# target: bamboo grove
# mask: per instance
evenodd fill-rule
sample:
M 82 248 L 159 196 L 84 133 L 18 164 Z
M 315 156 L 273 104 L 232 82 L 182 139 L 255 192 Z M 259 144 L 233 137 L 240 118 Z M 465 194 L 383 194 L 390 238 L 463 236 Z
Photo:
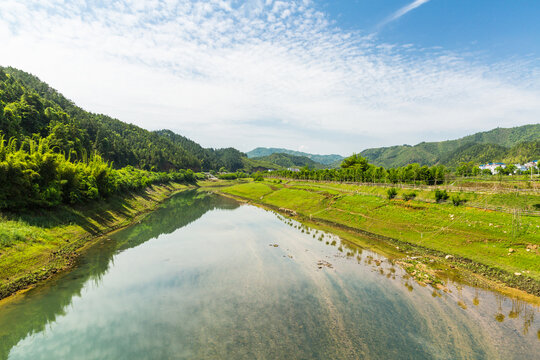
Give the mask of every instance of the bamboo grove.
M 167 173 L 142 170 L 129 166 L 119 169 L 114 169 L 111 164 L 95 153 L 88 157 L 83 154 L 80 160 L 71 161 L 70 157 L 57 151 L 57 148 L 51 146 L 50 138 L 41 138 L 29 139 L 19 142 L 14 138 L 8 141 L 0 134 L 0 209 L 16 210 L 39 207 L 52 207 L 62 204 L 73 204 L 107 197 L 116 192 L 141 189 L 155 183 L 165 183 L 171 181 L 191 183 L 195 182 L 195 174 L 190 170 L 181 170 Z

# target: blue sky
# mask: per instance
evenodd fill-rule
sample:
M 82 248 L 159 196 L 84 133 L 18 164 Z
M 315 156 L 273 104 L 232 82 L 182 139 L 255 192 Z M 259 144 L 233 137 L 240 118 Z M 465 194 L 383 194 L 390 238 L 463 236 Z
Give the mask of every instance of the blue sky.
M 495 61 L 514 56 L 540 56 L 540 3 L 535 0 L 431 0 L 424 3 L 397 20 L 380 29 L 376 27 L 396 10 L 414 2 L 410 0 L 349 0 L 325 1 L 317 0 L 316 6 L 327 13 L 341 28 L 353 31 L 361 31 L 367 33 L 377 33 L 377 38 L 383 42 L 394 43 L 412 43 L 421 47 L 440 47 L 457 52 L 469 51 L 483 55 L 485 61 Z
M 233 146 L 247 152 L 256 146 L 283 147 L 317 153 L 339 153 L 345 155 L 371 147 L 450 139 L 479 131 L 539 122 L 540 116 L 540 1 L 464 0 L 356 0 L 344 1 L 298 0 L 285 1 L 273 0 L 118 0 L 104 1 L 82 0 L 1 0 L 0 5 L 0 65 L 10 65 L 33 73 L 88 110 L 107 114 L 148 129 L 169 128 L 209 147 Z

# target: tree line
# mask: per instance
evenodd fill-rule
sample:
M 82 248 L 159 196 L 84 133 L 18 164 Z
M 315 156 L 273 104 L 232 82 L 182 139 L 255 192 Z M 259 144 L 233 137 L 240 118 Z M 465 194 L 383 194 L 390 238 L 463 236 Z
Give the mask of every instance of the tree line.
M 447 174 L 449 173 L 449 169 L 442 165 L 429 166 L 421 166 L 418 164 L 410 164 L 403 167 L 386 169 L 369 163 L 367 159 L 357 154 L 353 155 L 343 160 L 340 168 L 336 169 L 320 169 L 322 170 L 303 168 L 298 171 L 283 170 L 272 172 L 270 176 L 276 176 L 294 179 L 307 180 L 333 181 L 348 182 L 366 182 L 379 183 L 383 182 L 394 183 L 421 183 L 431 185 L 435 185 L 443 183 Z

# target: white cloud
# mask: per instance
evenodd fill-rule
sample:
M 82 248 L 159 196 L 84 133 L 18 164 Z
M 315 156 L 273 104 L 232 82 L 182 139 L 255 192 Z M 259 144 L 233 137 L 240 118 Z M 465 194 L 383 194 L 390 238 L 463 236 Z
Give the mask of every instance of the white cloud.
M 348 153 L 372 146 L 427 140 L 435 134 L 452 133 L 469 133 L 478 130 L 537 122 L 540 114 L 539 68 L 525 62 L 502 63 L 489 66 L 476 64 L 472 59 L 440 50 L 420 50 L 409 44 L 402 46 L 378 43 L 375 39 L 344 32 L 334 27 L 323 14 L 313 9 L 308 1 L 258 1 L 214 0 L 210 1 L 134 0 L 64 2 L 59 0 L 38 1 L 4 0 L 0 4 L 0 64 L 14 66 L 35 74 L 88 110 L 108 114 L 149 129 L 170 128 L 207 146 L 234 146 L 246 151 L 256 146 L 306 147 L 315 152 L 333 152 Z

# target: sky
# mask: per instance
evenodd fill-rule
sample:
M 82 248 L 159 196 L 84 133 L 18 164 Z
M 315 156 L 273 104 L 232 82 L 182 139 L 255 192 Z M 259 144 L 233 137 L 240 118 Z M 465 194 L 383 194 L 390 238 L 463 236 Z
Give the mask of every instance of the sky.
M 367 148 L 452 139 L 480 131 L 540 122 L 540 0 L 294 0 L 288 1 L 266 0 L 182 0 L 0 0 L 0 65 L 15 67 L 34 74 L 86 110 L 96 113 L 103 113 L 150 130 L 166 128 L 195 140 L 205 147 L 234 147 L 245 152 L 257 147 L 281 147 L 314 153 L 347 155 Z

